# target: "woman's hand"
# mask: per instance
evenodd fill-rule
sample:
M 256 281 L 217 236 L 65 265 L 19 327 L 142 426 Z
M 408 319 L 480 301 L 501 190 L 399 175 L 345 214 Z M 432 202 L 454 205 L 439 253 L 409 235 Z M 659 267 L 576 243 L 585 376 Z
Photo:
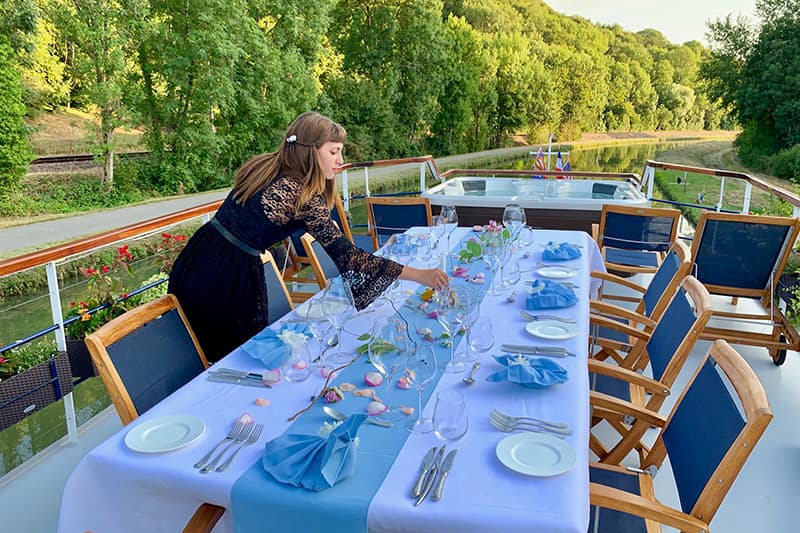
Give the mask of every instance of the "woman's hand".
M 438 290 L 445 288 L 449 285 L 449 279 L 447 275 L 444 271 L 437 269 L 417 269 L 405 265 L 399 277 L 402 280 L 410 280 L 432 288 Z

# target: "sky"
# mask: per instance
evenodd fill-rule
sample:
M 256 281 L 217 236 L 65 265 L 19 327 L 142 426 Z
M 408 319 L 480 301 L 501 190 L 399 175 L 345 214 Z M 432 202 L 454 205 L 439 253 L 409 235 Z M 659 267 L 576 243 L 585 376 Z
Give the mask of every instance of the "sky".
M 708 46 L 704 35 L 706 31 L 706 21 L 720 19 L 730 14 L 735 18 L 742 15 L 754 21 L 755 0 L 543 0 L 556 11 L 568 15 L 578 15 L 597 23 L 610 24 L 617 23 L 626 31 L 636 32 L 646 28 L 658 29 L 671 42 L 679 44 L 692 40 L 697 40 Z

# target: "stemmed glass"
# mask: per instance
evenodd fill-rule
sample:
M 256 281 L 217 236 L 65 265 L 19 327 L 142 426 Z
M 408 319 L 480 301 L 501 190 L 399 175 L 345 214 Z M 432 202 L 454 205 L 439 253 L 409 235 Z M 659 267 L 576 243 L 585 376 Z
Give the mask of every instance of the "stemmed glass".
M 504 227 L 510 231 L 512 241 L 516 240 L 519 234 L 520 229 L 526 224 L 526 215 L 524 210 L 518 203 L 512 203 L 505 206 L 502 220 Z
M 391 397 L 393 378 L 396 372 L 405 366 L 409 357 L 409 344 L 404 324 L 395 318 L 388 321 L 379 321 L 373 326 L 368 343 L 368 352 L 371 364 L 384 377 L 385 391 L 382 395 L 382 399 L 387 409 L 379 417 L 389 420 L 399 420 L 405 416 L 399 408 L 391 404 Z
M 427 433 L 433 430 L 432 419 L 423 417 L 422 408 L 422 395 L 425 388 L 433 379 L 437 373 L 438 367 L 436 358 L 433 349 L 430 345 L 422 345 L 417 348 L 414 354 L 409 355 L 406 364 L 406 376 L 418 394 L 417 419 L 406 421 L 405 428 L 412 433 Z
M 341 342 L 341 336 L 344 329 L 344 324 L 354 315 L 356 311 L 352 294 L 349 284 L 343 277 L 337 275 L 337 277 L 329 279 L 321 299 L 324 315 L 335 328 L 337 337 Z M 327 357 L 326 360 L 336 363 L 348 363 L 353 357 L 353 355 L 343 351 L 339 351 Z
M 441 209 L 440 215 L 447 232 L 447 249 L 446 253 L 449 254 L 451 249 L 450 239 L 451 235 L 458 225 L 458 217 L 454 206 L 444 205 Z
M 495 296 L 502 293 L 501 286 L 503 281 L 498 278 L 499 268 L 502 262 L 505 251 L 505 243 L 501 233 L 486 233 L 482 240 L 482 258 L 487 264 L 492 272 L 492 276 L 491 285 L 485 294 Z
M 461 328 L 464 333 L 464 337 L 467 338 L 470 331 L 480 316 L 480 307 L 477 296 L 473 293 L 469 297 L 471 300 L 470 304 L 457 314 Z M 472 351 L 468 342 L 465 342 L 463 351 L 458 354 L 459 360 L 467 363 L 471 363 L 477 360 L 477 356 Z
M 429 228 L 429 232 L 433 239 L 435 244 L 433 254 L 437 262 L 435 266 L 438 268 L 441 256 L 446 254 L 448 251 L 442 251 L 442 239 L 445 235 L 447 231 L 442 215 L 436 215 L 432 217 L 432 224 Z
M 436 312 L 437 319 L 450 338 L 450 359 L 444 370 L 446 373 L 459 373 L 467 370 L 464 361 L 455 359 L 455 348 L 456 336 L 466 315 L 469 311 L 471 305 L 476 305 L 476 302 L 465 292 L 456 288 L 446 288 L 436 292 L 437 307 Z
M 307 325 L 312 335 L 319 345 L 320 362 L 327 346 L 327 342 L 330 338 L 334 330 L 333 325 L 326 316 L 324 303 L 320 297 L 319 299 L 310 299 L 306 305 L 305 311 L 302 315 L 306 320 Z

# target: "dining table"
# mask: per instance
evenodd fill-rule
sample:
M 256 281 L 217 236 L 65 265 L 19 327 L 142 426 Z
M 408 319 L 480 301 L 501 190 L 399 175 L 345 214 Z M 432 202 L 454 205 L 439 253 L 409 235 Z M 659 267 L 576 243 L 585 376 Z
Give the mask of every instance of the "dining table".
M 65 483 L 59 517 L 58 532 L 173 532 L 181 530 L 197 507 L 206 501 L 227 509 L 213 531 L 316 531 L 423 532 L 586 533 L 589 521 L 589 384 L 587 368 L 590 300 L 598 286 L 590 272 L 606 270 L 596 244 L 586 232 L 533 229 L 533 242 L 513 251 L 521 272 L 519 281 L 493 296 L 483 294 L 492 277 L 475 275 L 488 267 L 478 258 L 462 264 L 455 254 L 470 239 L 480 242 L 482 233 L 460 226 L 451 235 L 452 248 L 443 261 L 454 286 L 470 286 L 481 292 L 480 317 L 491 317 L 494 345 L 477 357 L 480 363 L 471 385 L 464 383 L 465 373 L 440 372 L 424 392 L 423 415 L 431 417 L 438 393 L 454 390 L 463 394 L 468 416 L 468 431 L 457 440 L 440 440 L 435 433 L 409 433 L 401 420 L 390 429 L 366 423 L 359 428 L 353 473 L 325 490 L 313 491 L 276 482 L 262 466 L 265 444 L 288 433 L 315 434 L 330 418 L 323 413 L 321 399 L 293 422 L 289 416 L 307 407 L 320 391 L 326 379 L 317 368 L 304 381 L 278 381 L 269 388 L 209 380 L 209 374 L 219 367 L 263 374 L 268 369 L 241 346 L 86 454 Z M 404 280 L 388 302 L 382 298 L 346 321 L 337 348 L 356 355 L 363 351 L 365 335 L 375 323 L 400 313 L 408 323 L 409 334 L 422 344 L 419 331 L 431 330 L 438 358 L 446 362 L 450 350 L 439 335 L 442 328 L 420 298 L 424 288 Z M 487 382 L 487 377 L 504 369 L 498 361 L 502 344 L 563 348 L 571 355 L 551 359 L 567 371 L 564 383 L 531 389 L 509 381 Z M 511 415 L 533 417 L 566 424 L 571 430 L 555 449 L 533 449 L 538 461 L 560 463 L 558 471 L 527 472 L 525 462 L 530 459 L 525 438 L 539 433 L 498 431 L 489 421 L 493 408 Z M 569 307 L 530 311 L 575 320 L 567 336 L 538 336 L 521 314 L 530 304 L 531 283 L 544 277 L 552 282 L 566 282 L 578 301 Z M 199 436 L 176 450 L 133 450 L 125 440 L 140 425 L 177 415 L 197 417 L 204 424 Z M 264 428 L 256 444 L 244 447 L 224 472 L 201 473 L 193 465 L 230 432 L 233 422 L 245 412 Z M 410 494 L 428 450 L 443 445 L 457 452 L 440 500 L 428 498 L 418 506 Z M 376 371 L 364 355 L 330 381 L 331 386 L 346 380 L 359 390 L 371 388 L 363 381 L 367 373 Z M 580 257 L 546 265 L 543 254 L 552 243 L 569 243 L 580 251 Z M 345 391 L 343 401 L 330 404 L 347 414 L 366 413 L 369 400 Z M 416 408 L 417 391 L 393 388 L 392 399 Z M 297 308 L 269 327 L 278 332 L 283 325 L 302 324 L 302 314 Z M 465 348 L 464 334 L 453 337 L 457 352 Z M 434 263 L 416 256 L 410 265 L 424 267 Z M 409 234 L 430 236 L 429 228 L 411 228 Z M 524 444 L 509 451 L 508 439 L 513 436 Z M 318 353 L 326 347 L 311 339 L 308 347 Z M 564 458 L 563 446 L 575 455 Z

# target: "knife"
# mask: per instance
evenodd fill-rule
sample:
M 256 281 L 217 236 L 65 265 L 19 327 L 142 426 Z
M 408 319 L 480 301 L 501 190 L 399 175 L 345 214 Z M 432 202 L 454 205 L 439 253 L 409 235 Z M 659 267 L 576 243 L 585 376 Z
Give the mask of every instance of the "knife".
M 441 447 L 437 453 L 436 458 L 432 467 L 426 476 L 421 493 L 417 499 L 414 505 L 419 506 L 427 496 L 433 486 L 435 477 L 442 462 L 442 459 L 447 445 Z
M 451 450 L 444 460 L 442 467 L 440 469 L 439 478 L 433 491 L 431 498 L 434 501 L 438 501 L 441 499 L 445 481 L 454 461 L 457 450 Z
M 575 354 L 570 352 L 563 348 L 542 346 L 522 345 L 503 344 L 500 349 L 506 352 L 527 354 L 558 358 L 575 357 Z
M 421 494 L 423 485 L 427 474 L 433 465 L 437 447 L 433 446 L 426 454 L 421 464 L 418 478 L 411 492 L 412 498 L 417 498 Z
M 245 385 L 259 387 L 271 388 L 271 384 L 263 382 L 263 379 L 251 376 L 222 373 L 211 371 L 208 374 L 208 381 Z
M 258 373 L 242 371 L 228 368 L 212 368 L 209 372 L 214 373 L 235 376 L 235 377 L 248 378 L 260 380 L 263 380 L 263 375 Z

